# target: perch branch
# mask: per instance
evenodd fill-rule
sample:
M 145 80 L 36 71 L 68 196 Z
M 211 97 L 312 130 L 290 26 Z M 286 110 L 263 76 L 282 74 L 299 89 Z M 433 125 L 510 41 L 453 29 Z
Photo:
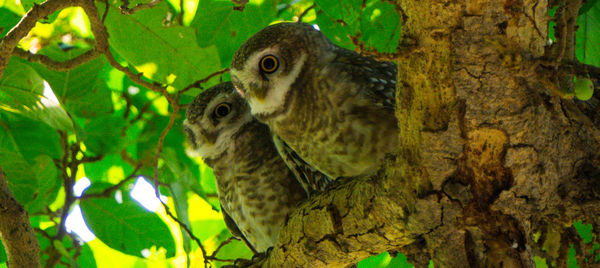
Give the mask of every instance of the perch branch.
M 7 265 L 10 267 L 40 267 L 40 262 L 39 255 L 40 249 L 38 241 L 31 226 L 28 215 L 23 207 L 14 197 L 9 188 L 6 176 L 0 167 L 0 232 L 3 244 L 5 248 L 7 256 Z
M 409 188 L 406 178 L 397 175 L 393 168 L 388 174 L 381 174 L 375 178 L 357 178 L 337 185 L 320 195 L 311 198 L 310 202 L 305 202 L 291 214 L 281 230 L 277 244 L 267 258 L 253 263 L 251 267 L 343 267 L 380 252 L 395 250 L 412 243 L 420 233 L 411 231 L 413 222 L 420 222 L 421 213 L 416 213 L 408 205 L 416 200 L 407 192 L 393 190 L 399 187 Z M 440 218 L 435 207 L 421 210 L 436 219 Z

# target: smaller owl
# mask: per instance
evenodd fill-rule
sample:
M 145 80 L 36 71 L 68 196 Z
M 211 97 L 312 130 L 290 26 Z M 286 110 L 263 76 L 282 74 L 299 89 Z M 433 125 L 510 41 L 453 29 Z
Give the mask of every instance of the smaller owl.
M 249 107 L 243 98 L 236 93 L 232 84 L 228 81 L 208 89 L 198 95 L 188 108 L 184 125 L 192 152 L 202 157 L 205 163 L 212 168 L 215 175 L 219 199 L 227 226 L 234 236 L 244 239 L 248 245 L 255 253 L 262 252 L 275 245 L 279 230 L 288 215 L 307 195 L 297 178 L 306 168 L 297 167 L 293 170 L 288 167 L 278 152 L 273 142 L 269 128 L 255 119 L 250 113 Z
M 376 171 L 387 154 L 396 152 L 400 133 L 394 111 L 397 67 L 393 62 L 381 62 L 333 44 L 324 34 L 305 23 L 279 23 L 264 28 L 249 39 L 236 51 L 231 64 L 232 80 L 237 90 L 248 102 L 255 117 L 268 125 L 273 133 L 279 136 L 284 143 L 303 160 L 331 178 L 370 175 Z M 309 185 L 318 185 L 312 181 Z

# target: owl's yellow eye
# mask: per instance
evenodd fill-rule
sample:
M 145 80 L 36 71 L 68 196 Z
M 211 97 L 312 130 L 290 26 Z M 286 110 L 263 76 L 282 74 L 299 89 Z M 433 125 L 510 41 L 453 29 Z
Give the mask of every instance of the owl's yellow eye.
M 231 109 L 231 108 L 230 104 L 226 103 L 221 103 L 214 109 L 214 113 L 217 118 L 221 118 L 226 116 L 230 113 Z
M 265 55 L 260 61 L 259 66 L 262 72 L 269 74 L 274 72 L 278 69 L 279 65 L 279 63 L 278 58 L 273 55 Z

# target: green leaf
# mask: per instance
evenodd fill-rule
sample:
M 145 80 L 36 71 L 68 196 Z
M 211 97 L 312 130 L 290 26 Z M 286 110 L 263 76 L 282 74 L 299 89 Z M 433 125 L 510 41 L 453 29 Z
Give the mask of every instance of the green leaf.
M 576 255 L 576 251 L 573 245 L 574 244 L 570 244 L 570 248 L 568 254 L 567 263 L 567 267 L 570 268 L 578 268 L 580 267 L 577 263 Z
M 85 244 L 81 246 L 81 249 L 80 254 L 76 261 L 79 266 L 79 267 L 86 268 L 93 268 L 97 267 L 95 259 L 92 251 L 89 245 Z
M 577 22 L 578 28 L 576 32 L 576 55 L 578 59 L 584 63 L 600 66 L 600 36 L 598 33 L 598 29 L 600 29 L 600 2 L 595 2 L 594 6 L 590 6 L 588 11 L 578 17 Z
M 222 247 L 220 251 L 218 252 L 217 257 L 224 259 L 251 258 L 253 254 L 244 242 L 240 240 L 235 240 Z M 231 236 L 230 232 L 226 229 L 224 229 L 215 236 L 214 241 L 216 245 L 220 244 Z
M 139 159 L 146 163 L 151 164 L 151 161 L 156 153 L 156 149 L 157 143 L 162 132 L 166 127 L 168 125 L 169 117 L 165 116 L 155 116 L 147 122 L 137 140 L 137 155 Z M 192 165 L 192 161 L 185 152 L 184 143 L 185 135 L 183 131 L 183 120 L 185 117 L 185 111 L 180 111 L 172 127 L 169 131 L 165 138 L 163 150 L 168 147 L 170 147 L 175 151 L 178 161 L 185 161 L 187 165 Z M 190 171 L 194 176 L 198 177 L 198 171 L 195 169 Z
M 6 173 L 9 187 L 19 202 L 27 208 L 32 204 L 35 198 L 34 194 L 37 189 L 37 179 L 34 172 L 32 172 L 32 168 L 25 160 L 20 153 L 14 152 L 10 152 L 6 150 L 0 149 L 0 159 L 1 167 L 4 171 Z
M 277 10 L 277 5 L 276 1 L 270 0 L 266 0 L 259 4 L 251 2 L 247 3 L 243 12 L 233 10 L 234 4 L 230 1 L 201 0 L 195 16 L 191 26 L 196 28 L 198 45 L 205 48 L 218 44 L 218 53 L 223 67 L 228 67 L 235 52 L 243 42 L 260 30 L 276 20 Z
M 143 249 L 149 249 L 153 246 L 161 247 L 166 249 L 166 257 L 173 257 L 175 254 L 175 242 L 169 229 L 165 223 L 154 213 L 149 212 L 126 194 L 122 194 L 122 203 L 117 202 L 114 198 L 90 198 L 81 200 L 80 204 L 85 221 L 94 234 L 108 246 L 124 253 L 140 257 L 143 257 L 141 253 Z
M 5 263 L 7 261 L 7 257 L 4 246 L 3 247 L 3 243 L 0 243 L 0 263 Z
M 200 176 L 201 184 L 202 188 L 204 189 L 206 193 L 216 193 L 217 191 L 216 183 L 216 179 L 214 175 L 213 170 L 205 164 L 200 165 L 201 178 Z
M 30 10 L 33 6 L 35 4 L 39 5 L 40 4 L 44 2 L 44 0 L 22 0 L 21 3 L 22 4 L 24 9 L 26 10 Z
M 387 267 L 390 262 L 392 258 L 387 251 L 378 255 L 369 257 L 358 262 L 357 267 L 358 268 L 379 267 Z
M 217 50 L 215 46 L 203 48 L 198 47 L 193 29 L 189 27 L 175 26 L 167 27 L 163 25 L 163 21 L 170 10 L 167 3 L 163 2 L 151 9 L 140 10 L 133 15 L 122 15 L 116 5 L 110 7 L 105 23 L 110 37 L 109 41 L 112 48 L 122 57 L 146 77 L 165 84 L 171 84 L 176 88 L 180 89 L 220 69 L 221 65 L 217 54 Z M 104 3 L 98 2 L 99 9 L 104 11 Z
M 124 134 L 122 134 L 123 129 L 126 125 L 127 122 L 120 116 L 106 116 L 94 119 L 84 127 L 86 137 L 85 140 L 86 150 L 90 151 L 98 155 L 103 155 L 117 153 L 124 147 L 126 140 Z
M 589 100 L 592 96 L 594 91 L 594 87 L 593 83 L 590 79 L 584 78 L 579 78 L 581 79 L 576 79 L 575 83 L 573 87 L 576 98 L 580 100 L 585 101 Z
M 122 179 L 133 171 L 133 168 L 128 164 L 117 154 L 108 154 L 103 157 L 100 161 L 90 162 L 84 164 L 85 173 L 92 183 L 97 182 L 103 181 L 107 182 L 111 180 Z M 123 175 L 120 177 L 116 176 L 115 173 Z
M 361 0 L 350 0 L 346 1 L 332 0 L 316 0 L 315 3 L 317 6 L 321 8 L 326 15 L 339 21 L 343 21 L 345 25 L 353 25 L 357 24 L 359 19 L 362 8 L 361 8 L 363 1 Z
M 59 173 L 52 159 L 45 155 L 40 155 L 35 158 L 32 167 L 37 179 L 38 187 L 34 193 L 35 199 L 35 203 L 32 204 L 29 209 L 31 211 L 43 211 L 44 208 L 55 200 L 62 185 L 62 183 L 58 176 Z
M 339 46 L 349 49 L 353 49 L 355 47 L 348 36 L 352 36 L 356 35 L 356 32 L 359 26 L 355 25 L 351 27 L 345 27 L 341 24 L 335 21 L 337 20 L 329 16 L 323 12 L 321 13 L 317 12 L 317 17 L 315 22 L 319 27 L 321 32 L 331 39 L 331 41 Z
M 396 50 L 401 37 L 401 20 L 394 6 L 390 3 L 377 1 L 366 8 L 361 15 L 361 24 L 360 24 L 362 33 L 361 40 L 367 44 L 367 46 L 375 49 L 380 52 L 394 53 Z
M 65 131 L 72 130 L 72 123 L 69 117 L 58 103 L 43 96 L 44 90 L 43 80 L 34 69 L 29 66 L 26 62 L 16 57 L 12 57 L 8 64 L 3 76 L 0 79 L 0 110 L 21 114 L 27 117 L 43 122 L 56 129 Z
M 367 49 L 390 53 L 395 52 L 401 37 L 401 20 L 393 4 L 383 1 L 370 0 L 365 2 L 358 0 L 347 1 L 327 0 L 316 0 L 317 7 L 323 12 L 317 12 L 317 18 L 316 22 L 319 26 L 321 31 L 331 39 L 335 43 L 343 47 L 353 50 L 355 46 L 349 37 L 350 36 L 358 37 L 360 41 L 364 43 Z
M 198 178 L 196 174 L 192 173 L 192 170 L 198 170 L 198 167 L 187 157 L 182 159 L 178 158 L 176 151 L 171 147 L 165 147 L 161 156 L 167 166 L 171 171 L 178 182 L 182 183 L 185 187 L 201 197 L 205 200 L 207 200 L 206 195 L 199 182 Z
M 177 218 L 181 221 L 187 226 L 191 226 L 189 219 L 188 210 L 189 207 L 188 204 L 187 192 L 188 188 L 179 181 L 174 181 L 176 182 L 171 183 L 169 188 L 172 194 L 173 200 L 175 207 Z M 191 254 L 191 237 L 180 227 L 182 233 L 183 247 L 186 254 Z
M 31 213 L 40 211 L 47 205 L 53 202 L 60 186 L 60 182 L 57 178 L 57 171 L 51 158 L 45 155 L 40 155 L 34 159 L 31 164 L 27 162 L 21 153 L 14 139 L 9 126 L 0 121 L 0 127 L 4 128 L 0 132 L 0 166 L 7 175 L 8 184 L 16 199 Z
M 20 17 L 8 9 L 4 7 L 0 8 L 0 28 L 3 30 L 0 30 L 0 38 L 4 37 L 8 31 L 12 29 L 20 20 Z
M 40 64 L 32 64 L 32 67 L 48 82 L 59 101 L 64 104 L 68 111 L 78 116 L 86 118 L 92 118 L 109 114 L 113 112 L 111 94 L 102 76 L 100 75 L 104 65 L 108 64 L 102 56 L 98 58 L 67 71 L 62 72 L 50 70 Z M 84 49 L 75 48 L 65 51 L 61 49 L 56 45 L 51 45 L 38 52 L 58 61 L 65 61 L 73 58 L 85 52 Z
M 54 159 L 58 159 L 62 157 L 63 152 L 60 144 L 59 137 L 56 131 L 45 124 L 41 122 L 32 120 L 24 117 L 15 117 L 18 119 L 9 121 L 11 131 L 14 135 L 15 142 L 20 149 L 20 151 L 25 159 L 32 159 L 41 154 L 47 155 Z
M 585 13 L 589 11 L 598 1 L 596 0 L 586 0 L 585 3 L 580 9 L 578 14 L 580 15 Z
M 534 260 L 535 266 L 537 268 L 548 268 L 548 267 L 546 263 L 546 259 L 538 256 L 534 256 Z
M 580 221 L 576 221 L 573 223 L 574 227 L 579 235 L 583 240 L 586 244 L 592 241 L 593 237 L 593 228 L 592 224 L 584 224 Z
M 229 233 L 226 226 L 224 221 L 221 219 L 203 219 L 205 220 L 192 221 L 191 226 L 194 231 L 195 236 L 202 241 L 203 241 L 213 236 L 217 233 L 221 232 L 224 230 Z
M 404 254 L 400 253 L 398 253 L 398 255 L 392 259 L 388 265 L 388 267 L 409 268 L 415 267 L 413 265 L 407 262 L 407 258 Z
M 36 4 L 40 4 L 46 1 L 44 0 L 22 0 L 20 1 L 24 8 L 26 12 L 27 11 L 31 9 L 33 7 L 34 3 Z M 45 23 L 49 23 L 53 21 L 57 18 L 59 12 L 55 12 L 46 18 L 42 18 L 42 21 L 39 21 Z

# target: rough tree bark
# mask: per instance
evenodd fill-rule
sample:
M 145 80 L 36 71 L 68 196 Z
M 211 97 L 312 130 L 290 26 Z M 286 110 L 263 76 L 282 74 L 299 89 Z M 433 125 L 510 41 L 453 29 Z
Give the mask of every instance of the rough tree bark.
M 573 60 L 575 19 L 582 1 L 513 0 L 500 1 L 486 0 L 460 1 L 429 0 L 398 0 L 396 4 L 404 19 L 403 34 L 418 41 L 418 48 L 398 61 L 397 115 L 402 131 L 400 138 L 402 153 L 386 162 L 386 166 L 377 177 L 350 180 L 302 205 L 284 226 L 279 243 L 261 265 L 268 267 L 332 267 L 343 266 L 386 250 L 404 252 L 417 267 L 425 267 L 431 258 L 437 267 L 534 267 L 533 256 L 539 256 L 558 267 L 565 267 L 570 244 L 575 244 L 579 264 L 583 266 L 592 244 L 583 243 L 571 225 L 574 220 L 591 223 L 596 233 L 600 226 L 600 159 L 599 110 L 556 95 L 571 79 L 563 67 Z M 557 15 L 556 44 L 547 47 L 548 8 L 552 5 L 560 5 Z
M 23 206 L 17 202 L 9 188 L 6 176 L 0 167 L 0 233 L 7 256 L 7 263 L 8 267 L 20 267 L 29 268 L 40 267 L 39 253 L 40 251 L 39 244 L 29 221 L 28 215 Z

